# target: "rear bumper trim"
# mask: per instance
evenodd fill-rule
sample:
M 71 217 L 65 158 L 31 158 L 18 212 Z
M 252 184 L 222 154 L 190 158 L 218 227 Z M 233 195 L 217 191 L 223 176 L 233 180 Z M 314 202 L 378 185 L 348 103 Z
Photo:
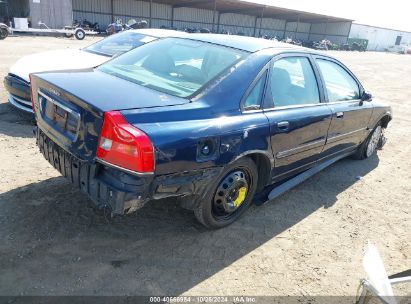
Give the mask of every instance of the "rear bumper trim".
M 27 113 L 29 113 L 33 114 L 34 112 L 33 113 L 31 102 L 26 101 L 22 99 L 16 97 L 10 94 L 9 94 L 8 98 L 8 102 L 13 106 Z
M 143 177 L 133 176 L 119 170 L 104 166 L 98 163 L 85 161 L 80 159 L 63 149 L 38 128 L 35 128 L 37 144 L 41 152 L 48 162 L 52 165 L 77 188 L 86 194 L 98 208 L 109 206 L 113 214 L 122 214 L 134 211 L 144 206 L 144 204 L 150 200 L 150 188 L 153 180 L 153 176 Z

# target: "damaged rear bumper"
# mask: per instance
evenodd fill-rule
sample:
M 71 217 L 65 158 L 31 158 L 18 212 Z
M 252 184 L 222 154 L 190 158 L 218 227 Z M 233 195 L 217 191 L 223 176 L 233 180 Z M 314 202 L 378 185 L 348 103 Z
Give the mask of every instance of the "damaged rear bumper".
M 190 209 L 195 208 L 195 197 L 201 197 L 205 192 L 207 186 L 220 174 L 222 167 L 216 167 L 190 172 L 186 172 L 157 176 L 150 174 L 142 174 L 136 175 L 97 161 L 92 163 L 83 161 L 64 150 L 54 142 L 42 131 L 37 128 L 35 130 L 38 147 L 45 158 L 65 177 L 76 187 L 88 195 L 97 208 L 102 208 L 109 207 L 113 214 L 121 214 L 130 213 L 142 207 L 150 200 L 171 197 L 183 197 L 188 198 L 193 197 L 193 199 L 185 200 L 183 207 Z

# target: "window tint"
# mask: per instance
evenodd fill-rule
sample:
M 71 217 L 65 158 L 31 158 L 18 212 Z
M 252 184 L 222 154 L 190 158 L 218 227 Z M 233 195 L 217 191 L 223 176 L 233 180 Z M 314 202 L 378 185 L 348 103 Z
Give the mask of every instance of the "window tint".
M 207 82 L 211 80 L 223 71 L 245 57 L 248 53 L 238 50 L 209 43 L 186 39 L 174 38 L 165 38 L 147 44 L 126 53 L 100 66 L 98 69 L 104 72 L 153 89 L 176 96 L 185 97 L 191 95 L 201 89 Z
M 318 88 L 315 76 L 311 65 L 307 57 L 288 57 L 275 61 L 271 73 L 271 89 L 274 105 L 275 107 L 283 106 L 319 103 L 320 101 Z
M 333 62 L 326 60 L 317 59 L 317 62 L 322 74 L 324 79 L 329 101 L 331 102 L 340 101 L 352 100 L 359 99 L 359 88 L 357 83 L 351 75 L 343 68 L 339 65 Z
M 264 85 L 266 77 L 266 73 L 264 73 L 260 78 L 251 91 L 244 103 L 244 108 L 249 110 L 260 109 L 262 93 L 263 93 Z

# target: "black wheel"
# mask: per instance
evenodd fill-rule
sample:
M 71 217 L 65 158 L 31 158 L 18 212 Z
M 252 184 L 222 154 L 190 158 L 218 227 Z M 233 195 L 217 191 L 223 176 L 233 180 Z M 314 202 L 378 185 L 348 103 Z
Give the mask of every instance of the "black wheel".
M 354 153 L 354 158 L 360 160 L 368 158 L 372 156 L 379 148 L 382 144 L 382 140 L 384 139 L 384 135 L 383 134 L 384 130 L 381 125 L 381 123 L 378 123 L 365 141 L 359 146 L 355 154 Z
M 82 40 L 84 39 L 86 35 L 84 30 L 80 28 L 78 28 L 77 30 L 76 28 L 74 35 L 77 40 Z
M 69 33 L 64 33 L 64 35 L 66 38 L 70 38 L 73 37 L 73 34 Z
M 7 29 L 5 28 L 0 28 L 0 40 L 2 40 L 8 37 L 9 33 Z
M 209 188 L 203 200 L 199 202 L 198 206 L 194 211 L 197 220 L 208 228 L 221 228 L 229 225 L 239 218 L 250 205 L 255 194 L 257 186 L 258 173 L 256 165 L 250 158 L 244 157 L 227 166 L 216 181 Z

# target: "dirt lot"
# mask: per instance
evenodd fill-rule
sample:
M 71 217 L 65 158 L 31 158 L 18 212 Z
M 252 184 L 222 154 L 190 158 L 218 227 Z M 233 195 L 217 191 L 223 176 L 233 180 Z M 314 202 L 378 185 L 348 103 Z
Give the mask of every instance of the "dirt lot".
M 363 247 L 367 240 L 374 242 L 380 251 L 388 272 L 393 273 L 411 268 L 411 85 L 411 56 L 379 53 L 334 52 L 335 56 L 343 60 L 359 77 L 369 90 L 392 105 L 395 117 L 387 132 L 389 140 L 383 151 L 366 161 L 342 160 L 271 203 L 261 207 L 252 207 L 242 219 L 230 227 L 217 231 L 208 231 L 197 224 L 191 213 L 179 208 L 174 201 L 160 201 L 152 203 L 134 215 L 116 219 L 110 224 L 90 208 L 88 199 L 76 190 L 58 174 L 38 152 L 29 120 L 8 107 L 4 87 L 0 87 L 0 295 L 239 295 L 355 295 L 359 279 L 364 276 L 361 262 Z M 81 41 L 59 38 L 34 38 L 10 37 L 0 43 L 0 79 L 5 76 L 10 66 L 21 56 L 50 49 L 77 48 L 92 43 L 92 38 Z M 395 289 L 398 294 L 408 294 L 411 286 Z

